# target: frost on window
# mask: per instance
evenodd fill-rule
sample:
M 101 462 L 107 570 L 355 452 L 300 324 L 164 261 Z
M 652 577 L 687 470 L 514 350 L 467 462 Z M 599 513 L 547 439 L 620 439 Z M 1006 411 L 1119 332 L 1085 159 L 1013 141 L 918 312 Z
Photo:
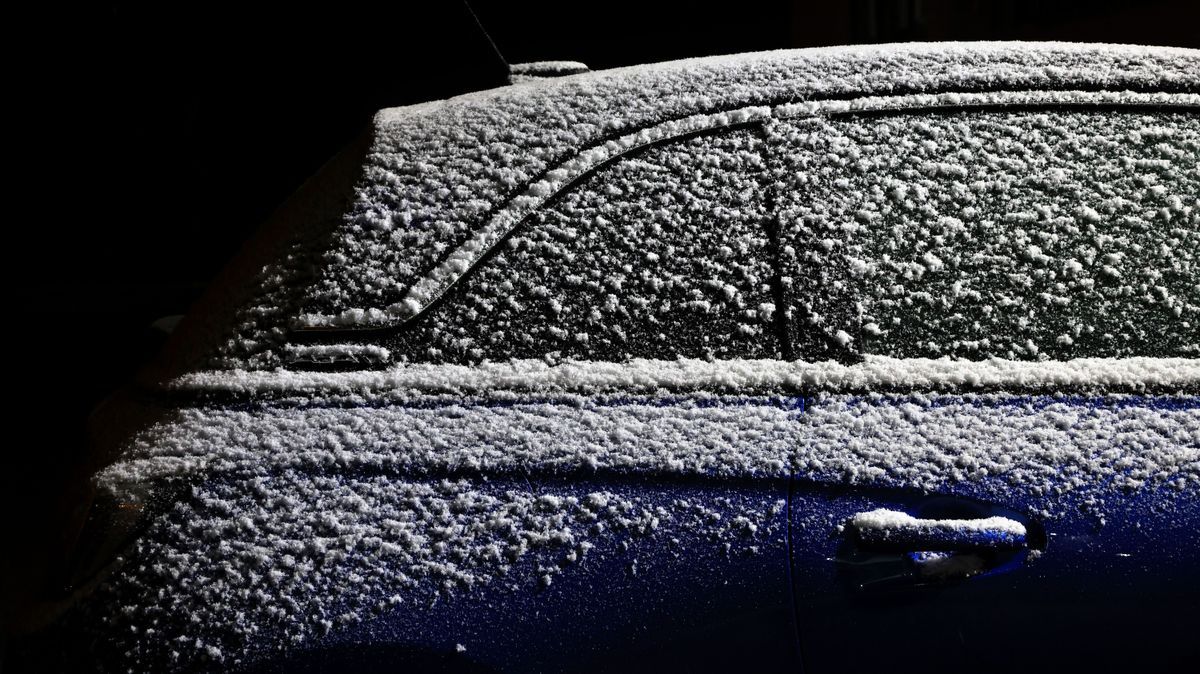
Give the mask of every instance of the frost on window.
M 777 357 L 779 348 L 772 326 L 771 264 L 760 183 L 763 169 L 760 134 L 753 130 L 735 130 L 652 147 L 598 171 L 528 220 L 423 317 L 386 341 L 394 353 L 409 361 L 462 362 L 516 358 L 571 358 L 601 360 L 690 357 Z
M 769 130 L 782 247 L 783 275 L 792 335 L 820 332 L 829 349 L 901 357 L 1050 359 L 1133 356 L 1197 356 L 1200 327 L 1200 119 L 1186 112 L 1059 109 L 845 116 L 771 123 Z

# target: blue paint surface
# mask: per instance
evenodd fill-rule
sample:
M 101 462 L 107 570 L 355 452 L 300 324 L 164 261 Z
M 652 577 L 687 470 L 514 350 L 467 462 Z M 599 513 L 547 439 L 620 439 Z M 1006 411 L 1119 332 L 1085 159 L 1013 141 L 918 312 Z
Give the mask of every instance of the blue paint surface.
M 1193 639 L 1200 607 L 1200 498 L 1169 486 L 1127 491 L 1105 483 L 1065 498 L 991 484 L 956 484 L 937 494 L 884 486 L 859 487 L 798 476 L 789 481 L 657 480 L 642 475 L 524 482 L 525 488 L 563 495 L 606 489 L 651 503 L 683 498 L 712 505 L 721 501 L 766 507 L 783 498 L 788 506 L 762 530 L 755 553 L 736 545 L 731 551 L 697 531 L 661 532 L 653 537 L 610 540 L 547 587 L 495 583 L 422 606 L 403 606 L 309 646 L 283 660 L 259 663 L 260 671 L 391 671 L 409 666 L 432 671 L 734 671 L 895 671 L 954 672 L 1174 666 L 1197 654 Z M 988 558 L 981 572 L 966 578 L 928 580 L 912 576 L 916 551 L 897 551 L 894 559 L 875 559 L 875 571 L 892 569 L 896 578 L 874 586 L 855 559 L 839 526 L 857 513 L 878 508 L 901 510 L 920 517 L 966 518 L 1002 515 L 1023 521 L 1029 530 L 1028 549 Z M 1190 409 L 1200 404 L 1195 397 L 1046 397 L 970 400 L 972 406 L 1061 404 Z M 862 405 L 899 405 L 905 396 L 862 398 Z M 534 575 L 539 560 L 520 562 L 511 575 Z M 932 405 L 965 404 L 957 396 L 937 396 Z M 663 398 L 653 404 L 693 404 L 685 398 Z M 785 404 L 802 411 L 806 401 L 794 398 Z M 644 398 L 606 404 L 648 404 Z
M 1039 671 L 1145 671 L 1183 666 L 1200 655 L 1194 637 L 1200 600 L 1200 498 L 1190 491 L 1164 486 L 1122 490 L 1106 480 L 1067 496 L 992 484 L 956 484 L 932 495 L 904 489 L 855 489 L 796 481 L 791 496 L 790 522 L 797 612 L 807 672 L 865 671 L 984 672 Z M 924 517 L 961 517 L 1008 516 L 1027 524 L 1032 552 L 993 559 L 982 573 L 963 579 L 923 582 L 897 552 L 894 560 L 876 559 L 877 566 L 890 569 L 899 577 L 873 585 L 869 563 L 830 563 L 847 554 L 845 538 L 829 532 L 858 512 L 884 507 Z M 1149 407 L 1157 409 L 1193 409 L 1198 399 L 1161 397 L 976 399 L 966 404 L 979 406 L 1068 402 L 1086 407 Z M 903 402 L 900 396 L 862 402 L 886 406 Z M 951 396 L 934 398 L 933 405 L 964 403 Z

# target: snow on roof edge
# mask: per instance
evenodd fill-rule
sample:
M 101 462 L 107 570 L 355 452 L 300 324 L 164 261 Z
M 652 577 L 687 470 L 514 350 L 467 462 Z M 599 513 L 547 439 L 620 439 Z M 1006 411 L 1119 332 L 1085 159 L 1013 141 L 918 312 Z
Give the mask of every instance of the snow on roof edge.
M 904 42 L 863 45 L 840 45 L 804 48 L 768 50 L 690 57 L 603 69 L 593 69 L 583 73 L 522 83 L 521 88 L 536 87 L 552 88 L 587 79 L 606 79 L 634 73 L 648 73 L 658 70 L 681 70 L 688 67 L 779 59 L 793 56 L 808 59 L 831 56 L 865 56 L 891 53 L 900 54 L 945 53 L 949 51 L 976 54 L 1001 53 L 1018 48 L 1071 51 L 1078 53 L 1105 50 L 1125 52 L 1131 55 L 1174 55 L 1200 57 L 1200 50 L 1183 47 L 1111 43 L 1055 41 L 948 41 L 944 42 Z M 509 94 L 517 90 L 516 85 L 506 84 L 494 88 L 469 92 L 446 98 L 408 105 L 383 108 L 376 112 L 373 119 L 376 124 L 386 124 L 414 115 L 427 113 L 446 104 L 483 102 L 494 97 Z

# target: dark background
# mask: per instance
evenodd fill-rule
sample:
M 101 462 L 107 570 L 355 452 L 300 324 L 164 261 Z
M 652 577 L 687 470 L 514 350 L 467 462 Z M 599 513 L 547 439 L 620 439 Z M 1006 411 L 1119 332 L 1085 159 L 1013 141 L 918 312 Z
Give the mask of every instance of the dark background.
M 10 32 L 33 29 L 40 40 L 15 66 L 30 88 L 15 107 L 34 116 L 29 134 L 38 151 L 22 169 L 32 185 L 15 198 L 33 211 L 10 224 L 9 270 L 16 288 L 16 311 L 9 311 L 17 374 L 8 381 L 17 396 L 4 455 L 4 587 L 5 609 L 34 590 L 39 553 L 52 533 L 64 475 L 79 459 L 85 415 L 105 394 L 125 382 L 159 341 L 147 327 L 155 318 L 183 312 L 259 222 L 368 123 L 375 110 L 503 85 L 506 69 L 462 2 L 444 1 L 363 7 L 341 2 L 315 8 L 227 5 L 210 2 L 115 2 L 82 9 L 51 8 L 39 18 L 10 23 Z M 1119 42 L 1197 47 L 1200 21 L 1195 2 L 1007 0 L 853 0 L 849 2 L 740 2 L 715 5 L 623 1 L 531 3 L 475 1 L 473 8 L 508 62 L 560 59 L 584 61 L 596 69 L 686 57 L 794 47 L 921 40 L 1021 39 Z

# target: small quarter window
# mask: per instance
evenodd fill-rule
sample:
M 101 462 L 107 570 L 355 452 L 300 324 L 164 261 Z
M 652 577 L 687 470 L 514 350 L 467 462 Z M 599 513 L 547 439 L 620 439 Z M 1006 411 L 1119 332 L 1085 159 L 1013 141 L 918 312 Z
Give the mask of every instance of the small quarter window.
M 763 165 L 761 132 L 737 128 L 649 147 L 599 170 L 526 221 L 437 304 L 391 339 L 392 352 L 410 361 L 469 362 L 515 358 L 569 358 L 595 360 L 690 357 L 743 358 L 777 357 L 769 246 L 761 184 Z

